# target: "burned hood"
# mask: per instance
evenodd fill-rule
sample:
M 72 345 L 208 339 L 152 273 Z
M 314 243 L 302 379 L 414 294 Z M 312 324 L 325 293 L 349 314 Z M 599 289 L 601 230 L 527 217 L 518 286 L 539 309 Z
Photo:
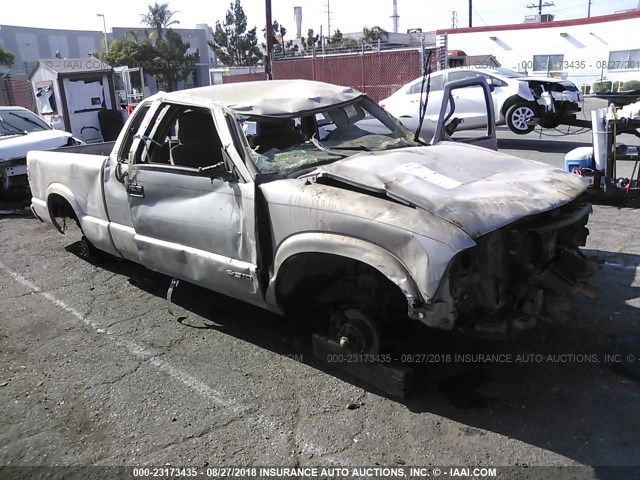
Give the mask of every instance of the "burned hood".
M 448 142 L 443 142 L 431 147 L 414 147 L 383 152 L 361 153 L 320 168 L 317 173 L 318 178 L 328 178 L 377 193 L 424 210 L 453 224 L 473 238 L 486 234 L 527 216 L 543 212 L 568 203 L 583 193 L 587 186 L 578 176 L 567 173 L 543 163 L 523 159 L 472 146 Z
M 61 147 L 67 145 L 68 141 L 72 134 L 64 131 L 56 130 L 45 130 L 41 131 L 37 131 L 22 135 L 18 135 L 2 138 L 0 138 L 0 163 L 22 158 L 26 157 L 27 153 L 32 150 L 49 150 Z

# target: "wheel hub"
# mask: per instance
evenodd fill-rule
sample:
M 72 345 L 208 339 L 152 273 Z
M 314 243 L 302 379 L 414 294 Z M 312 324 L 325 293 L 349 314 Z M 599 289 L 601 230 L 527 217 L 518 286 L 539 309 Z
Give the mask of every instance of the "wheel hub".
M 337 339 L 341 347 L 353 353 L 360 353 L 377 354 L 380 350 L 380 337 L 377 329 L 373 321 L 364 313 L 356 308 L 348 308 L 336 312 L 334 316 L 333 321 Z
M 530 108 L 526 107 L 520 107 L 515 110 L 512 115 L 512 122 L 515 127 L 521 130 L 525 130 L 529 127 L 527 122 L 533 117 L 534 113 Z

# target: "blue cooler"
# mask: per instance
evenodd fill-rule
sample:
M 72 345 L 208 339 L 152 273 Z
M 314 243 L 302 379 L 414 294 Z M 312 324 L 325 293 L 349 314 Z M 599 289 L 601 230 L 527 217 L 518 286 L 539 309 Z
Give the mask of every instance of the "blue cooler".
M 569 152 L 565 156 L 565 170 L 570 173 L 577 169 L 590 169 L 595 170 L 595 163 L 593 153 L 593 147 L 579 147 Z

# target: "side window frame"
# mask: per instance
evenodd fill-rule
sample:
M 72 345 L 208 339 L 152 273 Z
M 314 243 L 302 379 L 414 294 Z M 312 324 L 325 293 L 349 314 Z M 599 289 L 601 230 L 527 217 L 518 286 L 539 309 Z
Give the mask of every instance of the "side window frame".
M 153 142 L 157 142 L 156 135 L 167 127 L 167 123 L 169 123 L 179 115 L 182 106 L 167 102 L 163 102 L 156 110 L 144 134 L 145 139 L 142 139 L 138 148 L 133 157 L 133 164 L 138 166 L 145 165 L 173 166 L 160 162 L 150 162 L 148 159 L 157 153 L 157 145 Z M 144 156 L 144 160 L 140 160 Z
M 132 113 L 133 117 L 131 121 L 128 125 L 128 129 L 120 145 L 118 153 L 118 161 L 125 162 L 127 161 L 135 140 L 135 135 L 139 132 L 140 128 L 152 105 L 151 102 L 143 105 L 138 106 Z

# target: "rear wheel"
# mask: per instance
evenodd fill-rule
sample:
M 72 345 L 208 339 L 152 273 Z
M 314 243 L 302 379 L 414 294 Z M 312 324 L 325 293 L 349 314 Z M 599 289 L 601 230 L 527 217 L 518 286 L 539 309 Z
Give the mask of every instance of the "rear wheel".
M 535 126 L 536 125 L 528 123 L 534 118 L 535 114 L 534 110 L 527 104 L 522 102 L 519 102 L 509 107 L 506 113 L 506 123 L 510 130 L 514 133 L 522 135 L 527 134 L 534 130 Z
M 79 256 L 83 259 L 89 261 L 98 261 L 105 260 L 110 255 L 102 251 L 97 248 L 83 235 L 80 241 L 79 250 Z

